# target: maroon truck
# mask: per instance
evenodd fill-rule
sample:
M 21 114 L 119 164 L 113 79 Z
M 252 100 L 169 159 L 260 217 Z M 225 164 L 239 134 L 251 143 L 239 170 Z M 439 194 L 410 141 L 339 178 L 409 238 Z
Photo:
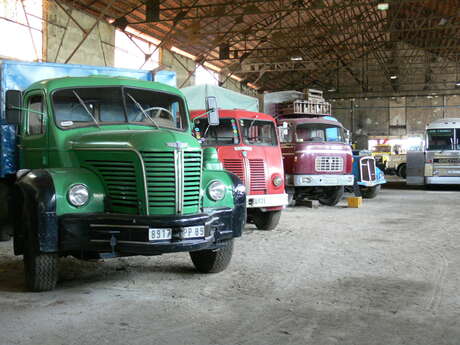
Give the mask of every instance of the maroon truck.
M 351 148 L 347 142 L 345 130 L 340 122 L 330 116 L 330 104 L 324 101 L 321 93 L 317 93 L 305 95 L 299 92 L 287 92 L 267 94 L 265 100 L 265 111 L 275 117 L 279 129 L 284 165 L 286 189 L 290 201 L 305 199 L 319 200 L 321 204 L 332 206 L 337 204 L 342 198 L 344 191 L 344 187 L 353 185 L 354 179 L 352 172 L 353 161 Z

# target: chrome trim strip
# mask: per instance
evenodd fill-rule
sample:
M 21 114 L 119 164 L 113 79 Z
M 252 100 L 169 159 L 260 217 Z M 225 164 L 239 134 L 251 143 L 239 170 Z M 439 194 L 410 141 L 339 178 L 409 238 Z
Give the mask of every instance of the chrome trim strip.
M 97 228 L 136 228 L 145 229 L 149 229 L 149 226 L 147 225 L 119 225 L 101 224 L 90 224 L 90 227 Z
M 149 215 L 149 204 L 148 191 L 145 166 L 141 153 L 137 150 L 133 148 L 108 148 L 102 147 L 104 148 L 74 148 L 74 150 L 93 151 L 129 151 L 134 152 L 137 156 L 140 162 L 141 166 L 141 170 L 143 181 L 144 191 L 145 207 L 145 211 L 146 215 Z

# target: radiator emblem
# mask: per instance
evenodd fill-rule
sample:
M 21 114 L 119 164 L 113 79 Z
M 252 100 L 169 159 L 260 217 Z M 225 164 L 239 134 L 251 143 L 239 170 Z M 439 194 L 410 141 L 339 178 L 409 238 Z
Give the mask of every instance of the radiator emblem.
M 170 142 L 165 144 L 169 147 L 171 147 L 177 149 L 184 149 L 188 147 L 189 145 L 187 143 L 181 142 Z

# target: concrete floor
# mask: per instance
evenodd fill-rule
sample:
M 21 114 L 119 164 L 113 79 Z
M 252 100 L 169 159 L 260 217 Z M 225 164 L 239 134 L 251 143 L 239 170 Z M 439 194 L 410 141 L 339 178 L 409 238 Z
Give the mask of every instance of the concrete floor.
M 322 207 L 318 209 L 292 208 L 285 211 L 278 229 L 271 232 L 262 232 L 248 226 L 243 238 L 238 240 L 231 266 L 223 273 L 215 275 L 196 275 L 187 254 L 178 254 L 153 258 L 141 257 L 92 262 L 82 262 L 72 259 L 62 259 L 60 283 L 55 291 L 48 293 L 28 293 L 23 290 L 22 265 L 20 259 L 12 256 L 11 242 L 0 244 L 0 344 L 44 344 L 49 345 L 70 344 L 249 344 L 355 344 L 413 344 L 460 345 L 460 234 L 457 213 L 460 197 L 460 191 L 442 190 L 433 191 L 386 188 L 376 200 L 366 200 L 362 209 L 347 209 L 344 202 L 335 208 Z

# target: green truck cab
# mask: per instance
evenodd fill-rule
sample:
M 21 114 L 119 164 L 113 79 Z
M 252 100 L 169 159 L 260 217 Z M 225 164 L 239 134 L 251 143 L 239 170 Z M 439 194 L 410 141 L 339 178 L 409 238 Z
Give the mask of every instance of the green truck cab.
M 88 259 L 140 255 L 155 255 L 174 252 L 189 252 L 195 268 L 201 273 L 218 272 L 226 268 L 232 255 L 234 238 L 241 236 L 246 217 L 245 187 L 236 176 L 223 170 L 215 149 L 202 149 L 199 142 L 192 136 L 187 103 L 179 90 L 160 83 L 120 77 L 89 76 L 57 78 L 36 82 L 23 91 L 7 91 L 5 99 L 6 123 L 17 126 L 17 144 L 18 168 L 15 176 L 7 179 L 10 183 L 8 205 L 10 221 L 14 229 L 14 251 L 16 255 L 24 255 L 26 285 L 31 291 L 53 290 L 57 281 L 57 263 L 59 257 L 71 255 L 81 259 Z

